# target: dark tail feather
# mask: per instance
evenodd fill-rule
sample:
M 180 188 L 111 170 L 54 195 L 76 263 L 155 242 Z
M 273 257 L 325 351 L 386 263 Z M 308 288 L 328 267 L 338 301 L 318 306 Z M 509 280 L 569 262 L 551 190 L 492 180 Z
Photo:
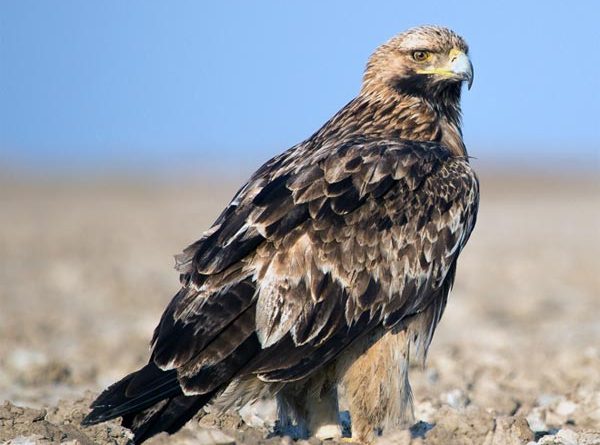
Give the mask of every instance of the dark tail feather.
M 134 432 L 133 444 L 139 444 L 156 434 L 165 431 L 171 434 L 177 431 L 199 411 L 220 390 L 217 389 L 209 393 L 195 396 L 185 396 L 180 387 L 175 370 L 163 371 L 152 362 L 143 368 L 127 376 L 104 391 L 91 405 L 92 410 L 82 422 L 82 425 L 92 425 L 122 416 L 122 425 Z
M 91 405 L 92 410 L 81 423 L 85 425 L 90 425 L 102 422 L 121 416 L 142 411 L 165 399 L 177 396 L 182 394 L 177 378 L 176 371 L 161 371 L 154 363 L 150 363 L 143 368 L 127 376 L 104 391 Z
M 139 444 L 151 437 L 163 431 L 172 434 L 179 430 L 185 424 L 206 404 L 210 401 L 217 391 L 215 391 L 205 394 L 193 396 L 180 395 L 164 400 L 153 406 L 143 411 L 135 413 L 131 413 L 123 416 L 122 425 L 130 430 L 134 433 L 134 437 L 129 444 Z

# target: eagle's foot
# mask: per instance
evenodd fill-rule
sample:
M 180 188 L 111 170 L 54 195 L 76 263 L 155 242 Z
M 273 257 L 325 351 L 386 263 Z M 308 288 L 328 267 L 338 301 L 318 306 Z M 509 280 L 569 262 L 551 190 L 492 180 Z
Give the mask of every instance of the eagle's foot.
M 319 426 L 314 432 L 314 436 L 321 440 L 336 439 L 340 439 L 342 435 L 342 430 L 340 424 L 325 424 Z

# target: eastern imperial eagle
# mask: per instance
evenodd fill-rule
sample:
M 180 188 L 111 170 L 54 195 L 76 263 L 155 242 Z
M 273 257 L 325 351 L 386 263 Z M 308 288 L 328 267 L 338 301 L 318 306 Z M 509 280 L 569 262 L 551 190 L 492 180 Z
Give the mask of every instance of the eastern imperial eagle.
M 461 134 L 460 96 L 463 81 L 471 85 L 473 73 L 465 41 L 451 30 L 426 25 L 400 34 L 377 49 L 368 61 L 360 94 L 308 139 L 267 162 L 245 184 L 206 233 L 176 258 L 183 285 L 166 309 L 154 333 L 149 364 L 106 389 L 93 404 L 83 424 L 93 424 L 121 416 L 123 425 L 133 431 L 136 444 L 160 432 L 174 433 L 208 403 L 217 411 L 237 407 L 268 394 L 277 398 L 281 429 L 293 425 L 305 434 L 325 438 L 339 437 L 337 383 L 343 383 L 351 417 L 353 440 L 368 442 L 384 430 L 407 424 L 413 413 L 407 376 L 409 344 L 423 360 L 444 308 L 455 276 L 457 259 L 475 224 L 478 202 L 478 181 L 471 168 Z

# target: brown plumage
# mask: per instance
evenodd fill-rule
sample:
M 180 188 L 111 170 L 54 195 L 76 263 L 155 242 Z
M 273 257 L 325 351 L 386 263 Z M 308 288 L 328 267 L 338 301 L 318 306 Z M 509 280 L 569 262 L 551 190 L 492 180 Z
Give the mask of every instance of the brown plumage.
M 443 311 L 455 274 L 457 259 L 474 226 L 478 202 L 478 182 L 469 164 L 460 129 L 461 82 L 473 80 L 465 41 L 447 28 L 421 27 L 402 33 L 377 49 L 368 62 L 361 93 L 310 138 L 264 164 L 239 191 L 208 232 L 176 258 L 183 287 L 167 307 L 154 334 L 149 364 L 107 389 L 94 403 L 85 423 L 92 424 L 123 415 L 123 424 L 134 431 L 136 444 L 161 431 L 175 432 L 208 402 L 218 409 L 235 408 L 266 394 L 278 397 L 281 430 L 294 426 L 302 434 L 323 437 L 339 437 L 337 383 L 344 383 L 352 420 L 353 439 L 370 443 L 377 435 L 411 420 L 411 399 L 407 375 L 410 343 L 423 358 Z

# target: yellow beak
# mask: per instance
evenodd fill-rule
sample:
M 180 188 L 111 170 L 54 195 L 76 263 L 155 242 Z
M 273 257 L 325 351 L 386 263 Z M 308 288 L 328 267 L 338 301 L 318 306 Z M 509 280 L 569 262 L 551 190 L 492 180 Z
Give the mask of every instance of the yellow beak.
M 469 89 L 471 88 L 473 81 L 473 76 L 474 76 L 472 63 L 467 55 L 463 52 L 456 49 L 452 49 L 449 54 L 449 61 L 445 66 L 437 68 L 432 68 L 419 71 L 417 72 L 421 74 L 434 74 L 449 77 L 457 78 L 466 82 Z

